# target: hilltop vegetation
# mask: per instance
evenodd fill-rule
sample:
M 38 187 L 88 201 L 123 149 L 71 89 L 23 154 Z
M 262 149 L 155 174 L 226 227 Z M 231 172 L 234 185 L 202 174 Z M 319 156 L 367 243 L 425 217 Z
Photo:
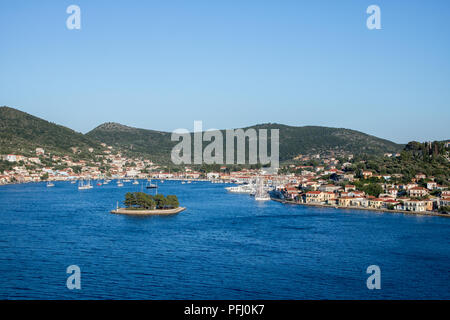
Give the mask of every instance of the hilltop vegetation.
M 297 127 L 271 123 L 258 125 L 251 127 L 257 129 L 263 128 L 272 129 L 280 129 L 280 161 L 290 160 L 300 154 L 317 154 L 333 152 L 337 154 L 347 153 L 356 155 L 360 154 L 379 155 L 388 152 L 392 153 L 399 152 L 403 146 L 390 141 L 372 136 L 358 131 L 347 129 L 316 126 L 309 126 Z
M 347 169 L 357 172 L 364 170 L 371 170 L 381 175 L 399 174 L 403 175 L 398 179 L 403 182 L 408 182 L 418 174 L 422 173 L 429 177 L 434 177 L 437 183 L 443 185 L 450 185 L 449 147 L 445 147 L 445 143 L 438 141 L 424 143 L 414 142 L 408 143 L 401 152 L 399 157 L 365 157 L 355 158 L 355 162 L 353 166 Z
M 79 158 L 88 158 L 92 156 L 87 150 L 102 151 L 101 143 L 105 143 L 127 156 L 147 158 L 158 163 L 167 164 L 171 163 L 170 157 L 172 149 L 177 144 L 171 140 L 171 133 L 167 132 L 135 128 L 116 123 L 105 123 L 101 125 L 84 135 L 63 126 L 58 125 L 9 107 L 0 107 L 0 154 L 16 153 L 27 156 L 35 153 L 36 147 L 43 147 L 48 152 L 55 154 L 73 154 L 76 147 L 76 153 Z M 394 153 L 400 151 L 403 146 L 398 144 L 353 130 L 348 129 L 313 126 L 298 127 L 269 123 L 245 128 L 243 129 L 267 129 L 270 136 L 270 129 L 280 129 L 280 161 L 287 161 L 291 160 L 300 154 L 320 154 L 325 153 L 338 155 L 347 154 L 374 156 L 389 152 Z M 222 131 L 225 139 L 225 130 Z M 209 142 L 204 142 L 205 147 Z M 268 145 L 270 150 L 270 138 Z
M 121 151 L 125 154 L 131 156 L 135 156 L 150 157 L 152 161 L 167 163 L 170 161 L 170 157 L 171 151 L 176 142 L 172 142 L 170 138 L 170 133 L 158 131 L 135 128 L 116 123 L 109 122 L 101 125 L 86 134 L 87 137 L 93 140 L 105 143 Z
M 7 154 L 12 153 L 26 155 L 24 156 L 35 154 L 35 149 L 39 147 L 44 148 L 46 152 L 50 152 L 56 154 L 73 154 L 72 147 L 76 147 L 79 154 L 89 154 L 88 149 L 100 150 L 101 146 L 98 142 L 90 139 L 84 135 L 66 127 L 52 123 L 13 108 L 5 107 L 0 107 L 0 154 Z
M 243 130 L 252 129 L 268 129 L 268 146 L 270 151 L 270 129 L 280 129 L 279 139 L 280 145 L 280 161 L 287 161 L 300 154 L 329 153 L 337 153 L 378 155 L 388 152 L 398 152 L 402 149 L 401 145 L 356 131 L 346 129 L 310 126 L 302 127 L 295 127 L 278 124 L 263 124 L 245 128 Z M 171 142 L 171 133 L 158 131 L 134 128 L 115 123 L 105 123 L 86 134 L 89 137 L 121 149 L 130 155 L 152 156 L 156 160 L 165 163 L 170 162 L 170 154 L 173 147 L 177 142 Z M 225 141 L 225 130 L 221 130 Z M 207 146 L 206 141 L 202 145 Z

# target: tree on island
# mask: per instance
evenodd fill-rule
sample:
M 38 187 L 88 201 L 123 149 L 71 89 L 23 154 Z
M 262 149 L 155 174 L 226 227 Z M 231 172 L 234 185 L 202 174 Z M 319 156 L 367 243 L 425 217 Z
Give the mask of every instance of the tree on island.
M 125 199 L 124 203 L 127 208 L 129 208 L 137 205 L 137 203 L 136 198 L 134 194 L 130 192 L 129 192 L 125 194 Z
M 158 194 L 153 197 L 153 198 L 156 203 L 157 208 L 162 209 L 164 209 L 166 207 L 167 203 L 167 199 L 162 194 Z
M 143 192 L 129 192 L 125 194 L 125 198 L 124 205 L 129 209 L 139 209 L 152 210 L 156 209 L 177 208 L 179 204 L 177 197 L 174 195 L 168 195 L 167 198 L 164 195 L 160 194 L 154 196 L 147 194 Z
M 179 202 L 176 195 L 167 195 L 166 199 L 167 201 L 167 206 L 173 208 L 175 208 L 179 207 Z

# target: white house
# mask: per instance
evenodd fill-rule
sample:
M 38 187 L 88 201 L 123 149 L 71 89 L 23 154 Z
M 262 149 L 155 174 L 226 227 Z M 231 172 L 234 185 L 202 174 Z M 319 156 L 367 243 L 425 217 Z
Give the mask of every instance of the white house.
M 5 160 L 11 162 L 16 162 L 17 160 L 17 156 L 12 154 L 8 154 L 7 156 L 6 154 Z

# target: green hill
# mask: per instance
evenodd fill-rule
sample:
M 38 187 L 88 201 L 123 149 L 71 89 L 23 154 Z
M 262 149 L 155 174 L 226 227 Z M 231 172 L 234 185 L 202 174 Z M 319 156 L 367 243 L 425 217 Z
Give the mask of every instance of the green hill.
M 403 146 L 395 143 L 356 131 L 347 129 L 314 126 L 296 127 L 277 124 L 262 124 L 246 128 L 263 129 L 261 128 L 274 129 L 278 128 L 280 131 L 280 160 L 283 161 L 289 160 L 300 154 L 308 154 L 323 153 L 332 151 L 336 154 L 343 153 L 361 154 L 380 155 L 387 152 L 399 152 Z M 177 143 L 170 140 L 171 133 L 165 132 L 134 128 L 115 123 L 105 123 L 90 131 L 87 136 L 98 141 L 104 142 L 117 148 L 124 150 L 129 154 L 151 156 L 156 160 L 165 162 L 170 160 L 170 153 L 173 147 Z
M 404 147 L 402 145 L 357 131 L 349 129 L 317 126 L 305 126 L 299 127 L 268 123 L 250 127 L 257 129 L 262 128 L 273 129 L 277 128 L 280 129 L 280 160 L 289 160 L 300 154 L 313 154 L 330 152 L 331 151 L 336 154 L 343 153 L 359 154 L 380 155 L 387 153 L 399 152 Z
M 92 148 L 97 151 L 103 149 L 99 143 L 103 142 L 114 147 L 126 155 L 146 157 L 156 162 L 169 163 L 171 151 L 176 142 L 170 141 L 171 133 L 130 127 L 116 123 L 105 123 L 101 125 L 84 135 L 63 126 L 58 125 L 9 107 L 0 107 L 0 154 L 19 153 L 25 155 L 34 154 L 35 148 L 42 147 L 48 152 L 59 154 L 73 153 L 72 148 L 77 148 L 81 157 L 89 155 L 88 149 Z M 290 160 L 300 154 L 333 153 L 337 155 L 344 153 L 375 155 L 381 155 L 387 152 L 391 153 L 401 151 L 404 146 L 353 130 L 348 129 L 313 126 L 296 127 L 270 123 L 252 126 L 244 129 L 252 128 L 257 129 L 273 129 L 278 128 L 280 132 L 280 161 Z M 204 142 L 205 147 L 208 142 Z
M 66 127 L 52 123 L 18 110 L 5 106 L 0 108 L 0 154 L 17 153 L 24 155 L 30 155 L 35 154 L 36 147 L 41 147 L 45 149 L 46 153 L 49 152 L 56 154 L 73 154 L 72 147 L 78 148 L 80 155 L 87 153 L 89 148 L 102 149 L 99 143 L 90 139 L 84 135 Z
M 417 174 L 422 173 L 429 177 L 435 177 L 435 181 L 439 184 L 444 185 L 450 185 L 450 168 L 449 164 L 450 158 L 450 148 L 445 141 L 438 141 L 421 143 L 413 141 L 408 143 L 400 153 L 399 157 L 369 157 L 362 159 L 355 158 L 355 164 L 349 169 L 356 172 L 363 170 L 371 170 L 379 174 L 385 175 L 396 174 L 401 174 L 400 182 L 407 183 Z
M 123 152 L 124 154 L 132 156 L 141 156 L 148 157 L 153 161 L 157 162 L 159 161 L 166 162 L 170 161 L 170 157 L 171 151 L 176 142 L 172 142 L 170 138 L 172 134 L 165 132 L 135 128 L 116 123 L 109 122 L 101 125 L 86 134 L 86 136 L 94 140 L 105 143 Z

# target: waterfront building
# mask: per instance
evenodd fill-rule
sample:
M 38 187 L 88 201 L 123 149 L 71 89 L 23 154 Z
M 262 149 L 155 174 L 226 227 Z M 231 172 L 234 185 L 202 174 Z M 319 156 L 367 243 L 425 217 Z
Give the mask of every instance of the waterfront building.
M 334 201 L 337 197 L 336 193 L 332 192 L 323 192 L 322 195 L 324 201 L 329 202 L 327 201 L 334 202 L 336 201 Z
M 383 208 L 388 209 L 389 209 L 391 205 L 393 207 L 391 208 L 396 208 L 396 206 L 400 204 L 400 202 L 396 200 L 392 199 L 385 199 L 383 203 Z
M 366 198 L 362 197 L 352 197 L 352 199 L 350 201 L 350 205 L 354 207 L 367 207 L 368 205 L 368 200 Z
M 322 185 L 319 187 L 319 191 L 326 192 L 334 192 L 342 188 L 340 186 L 336 186 L 331 184 L 326 184 L 328 185 Z
M 380 198 L 370 198 L 368 202 L 368 207 L 375 209 L 378 209 L 383 208 L 384 204 L 384 200 Z
M 446 206 L 446 207 L 450 206 L 450 196 L 446 197 L 442 197 L 440 200 L 440 206 Z
M 426 189 L 422 187 L 416 187 L 409 189 L 408 192 L 411 197 L 423 197 L 427 195 L 428 193 L 427 189 Z
M 411 200 L 404 201 L 402 206 L 402 210 L 418 212 L 425 212 L 426 210 L 426 205 L 425 201 L 411 199 Z
M 351 205 L 351 201 L 354 199 L 352 197 L 348 197 L 348 196 L 346 197 L 340 197 L 338 200 L 338 205 L 343 207 L 347 207 Z
M 307 191 L 305 195 L 305 203 L 308 203 L 319 204 L 323 202 L 323 196 L 321 191 Z

